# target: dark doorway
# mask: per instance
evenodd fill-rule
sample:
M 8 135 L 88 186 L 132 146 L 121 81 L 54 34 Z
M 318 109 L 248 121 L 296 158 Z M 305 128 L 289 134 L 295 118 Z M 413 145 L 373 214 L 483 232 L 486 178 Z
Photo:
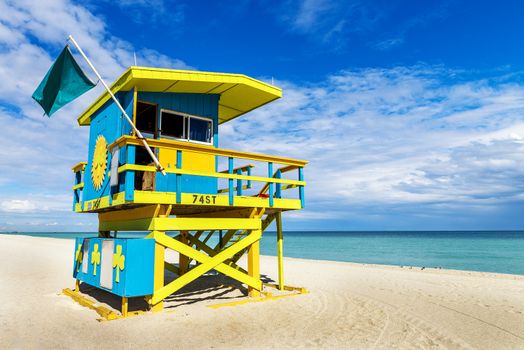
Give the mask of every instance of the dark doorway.
M 145 102 L 137 101 L 136 122 L 136 126 L 145 138 L 155 138 L 157 131 L 157 105 Z M 152 191 L 155 187 L 155 173 L 149 172 L 135 171 L 135 189 L 140 190 L 147 190 Z M 145 148 L 141 146 L 137 146 L 135 156 L 135 164 L 142 165 L 147 165 L 154 166 L 152 159 Z M 152 152 L 156 152 L 154 148 Z
M 157 129 L 157 106 L 158 105 L 139 101 L 137 103 L 136 121 L 136 125 L 139 130 L 143 133 L 149 135 L 143 135 L 146 137 L 154 137 L 156 133 Z

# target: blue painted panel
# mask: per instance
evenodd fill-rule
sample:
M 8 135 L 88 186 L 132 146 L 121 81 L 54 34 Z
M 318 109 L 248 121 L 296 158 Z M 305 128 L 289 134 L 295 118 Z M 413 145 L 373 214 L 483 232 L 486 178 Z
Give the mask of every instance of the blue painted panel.
M 118 246 L 121 246 L 122 248 L 121 254 L 125 257 L 124 264 L 124 269 L 119 271 L 119 282 L 116 281 L 116 269 L 113 265 L 112 276 L 113 276 L 112 281 L 113 281 L 112 285 L 112 289 L 110 290 L 102 288 L 109 291 L 114 294 L 121 296 L 125 296 L 125 284 L 127 277 L 127 265 L 129 261 L 133 259 L 133 257 L 129 257 L 127 253 L 127 239 L 114 239 L 113 255 L 115 254 Z
M 92 238 L 88 239 L 80 238 L 75 239 L 75 250 L 73 262 L 73 276 L 77 279 L 93 286 L 110 292 L 117 295 L 129 297 L 149 295 L 153 294 L 154 282 L 154 254 L 155 242 L 151 239 L 114 239 Z M 112 268 L 112 289 L 105 288 L 100 285 L 101 267 L 104 263 L 108 263 Z M 77 266 L 75 258 L 77 249 L 79 245 L 88 245 L 89 249 L 87 259 L 87 273 L 82 271 L 83 264 Z M 116 282 L 117 269 L 113 264 L 113 255 L 117 252 L 118 246 L 121 246 L 121 253 L 124 257 L 124 269 L 118 271 L 120 281 Z M 109 240 L 114 241 L 113 253 L 109 262 L 104 262 L 102 252 L 102 243 Z M 91 260 L 95 245 L 98 245 L 98 251 L 100 254 L 100 263 L 96 267 L 96 275 L 94 275 L 94 265 Z
M 80 251 L 82 255 L 83 253 L 83 247 L 84 239 L 82 238 L 76 238 L 75 241 L 75 247 L 73 257 L 73 277 L 76 278 L 79 273 L 81 273 L 82 266 L 82 262 L 77 262 L 77 251 L 80 247 Z
M 218 148 L 218 106 L 220 95 L 216 94 L 202 94 L 180 93 L 169 93 L 147 92 L 138 92 L 138 100 L 158 104 L 158 110 L 163 109 L 168 109 L 206 117 L 213 119 L 214 131 L 214 146 Z
M 97 264 L 96 271 L 96 276 L 94 273 L 94 266 L 91 262 L 92 254 L 94 250 L 96 244 L 98 244 L 98 251 L 101 252 L 101 242 L 96 238 L 77 238 L 75 242 L 75 252 L 73 258 L 73 269 L 76 265 L 75 258 L 79 243 L 84 247 L 87 247 L 87 268 L 86 272 L 83 272 L 84 266 L 81 262 L 79 269 L 75 269 L 73 272 L 74 277 L 93 286 L 99 286 L 100 282 L 100 264 Z M 86 250 L 82 249 L 83 254 L 85 257 L 85 251 Z
M 220 95 L 212 94 L 169 93 L 138 92 L 138 100 L 158 104 L 158 118 L 162 109 L 167 109 L 207 117 L 213 120 L 214 134 L 213 142 L 215 147 L 218 147 L 218 104 Z M 217 194 L 218 180 L 215 178 L 183 175 L 181 184 L 182 192 L 209 194 Z M 169 174 L 166 176 L 156 176 L 156 191 L 176 192 L 176 174 Z M 214 170 L 217 171 L 217 162 Z
M 120 110 L 111 99 L 103 105 L 99 110 L 95 112 L 91 118 L 90 133 L 87 164 L 85 170 L 83 196 L 82 201 L 97 199 L 109 195 L 109 178 L 108 174 L 110 171 L 110 155 L 108 152 L 108 164 L 106 171 L 105 178 L 101 188 L 98 191 L 94 189 L 91 178 L 91 167 L 96 140 L 99 135 L 103 135 L 109 145 L 121 136 L 124 132 L 129 135 L 130 129 L 129 122 L 125 121 Z M 133 111 L 133 91 L 127 92 L 119 92 L 116 96 L 130 117 Z
M 154 285 L 154 261 L 155 241 L 152 239 L 127 239 L 127 252 L 125 271 L 126 278 L 125 281 L 125 295 L 129 297 L 136 296 L 149 295 L 153 293 Z
M 82 202 L 101 198 L 109 195 L 110 191 L 108 174 L 110 170 L 110 154 L 108 154 L 108 164 L 104 181 L 100 190 L 95 190 L 91 180 L 91 166 L 95 144 L 98 135 L 103 135 L 109 145 L 122 135 L 131 133 L 131 128 L 116 105 L 110 100 L 103 105 L 91 118 L 90 137 L 87 163 L 86 167 Z M 218 109 L 219 95 L 211 94 L 192 94 L 139 92 L 138 96 L 140 100 L 158 104 L 160 109 L 164 108 L 208 117 L 213 120 L 214 130 L 214 146 L 218 148 Z M 191 176 L 182 176 L 182 191 L 207 194 L 216 194 L 218 181 L 214 178 Z M 165 176 L 156 176 L 156 191 L 176 192 L 176 177 L 173 173 Z M 132 115 L 134 94 L 132 90 L 128 92 L 118 92 L 117 97 L 129 115 Z M 119 174 L 119 185 L 115 192 L 121 192 L 125 190 L 125 174 Z M 119 156 L 119 164 L 127 163 L 125 150 L 121 150 Z M 83 208 L 88 210 L 91 208 Z
M 182 175 L 181 180 L 181 187 L 182 193 L 190 193 L 213 194 L 217 194 L 217 183 L 218 183 L 216 178 L 212 178 L 200 176 L 194 176 Z M 176 192 L 177 187 L 176 182 L 176 174 L 168 174 L 165 176 L 160 175 L 156 177 L 156 190 L 159 191 Z

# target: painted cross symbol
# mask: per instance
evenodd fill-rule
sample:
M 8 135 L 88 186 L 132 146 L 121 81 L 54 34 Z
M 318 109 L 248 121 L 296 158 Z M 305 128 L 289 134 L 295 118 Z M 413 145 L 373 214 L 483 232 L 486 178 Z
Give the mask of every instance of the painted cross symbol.
M 83 257 L 82 244 L 79 244 L 75 254 L 76 267 L 77 273 L 80 269 L 80 265 L 83 259 Z
M 119 283 L 119 272 L 120 270 L 124 270 L 125 264 L 125 257 L 122 253 L 122 245 L 117 245 L 116 249 L 116 253 L 113 254 L 113 268 L 116 268 L 116 271 L 115 282 Z
M 94 248 L 92 253 L 91 256 L 91 264 L 95 265 L 94 266 L 94 268 L 93 275 L 96 276 L 97 272 L 97 265 L 101 264 L 100 263 L 100 257 L 99 246 L 98 244 L 94 244 Z

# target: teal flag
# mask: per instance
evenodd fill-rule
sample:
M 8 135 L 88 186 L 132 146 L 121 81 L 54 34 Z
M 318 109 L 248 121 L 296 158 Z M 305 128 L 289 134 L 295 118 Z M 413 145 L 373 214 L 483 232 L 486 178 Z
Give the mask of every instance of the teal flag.
M 66 46 L 51 67 L 42 81 L 34 92 L 32 98 L 38 102 L 44 110 L 46 115 L 50 116 L 59 109 L 65 105 L 91 89 L 96 85 L 87 77 L 75 60 L 68 46 Z

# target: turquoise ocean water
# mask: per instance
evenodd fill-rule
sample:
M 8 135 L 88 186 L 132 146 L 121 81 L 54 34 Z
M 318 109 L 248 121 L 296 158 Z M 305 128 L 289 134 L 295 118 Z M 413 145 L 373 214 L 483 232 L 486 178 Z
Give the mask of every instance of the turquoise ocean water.
M 451 269 L 494 272 L 524 275 L 524 231 L 443 231 L 375 232 L 329 231 L 320 232 L 308 231 L 292 231 L 284 233 L 284 255 L 291 257 L 364 263 L 425 267 L 439 267 Z M 267 255 L 276 255 L 276 233 L 266 231 L 261 241 L 261 253 Z M 95 237 L 96 233 L 17 233 L 25 235 L 60 238 Z M 135 238 L 142 237 L 144 233 L 121 233 L 119 237 Z M 218 242 L 218 234 L 213 237 L 214 242 Z

